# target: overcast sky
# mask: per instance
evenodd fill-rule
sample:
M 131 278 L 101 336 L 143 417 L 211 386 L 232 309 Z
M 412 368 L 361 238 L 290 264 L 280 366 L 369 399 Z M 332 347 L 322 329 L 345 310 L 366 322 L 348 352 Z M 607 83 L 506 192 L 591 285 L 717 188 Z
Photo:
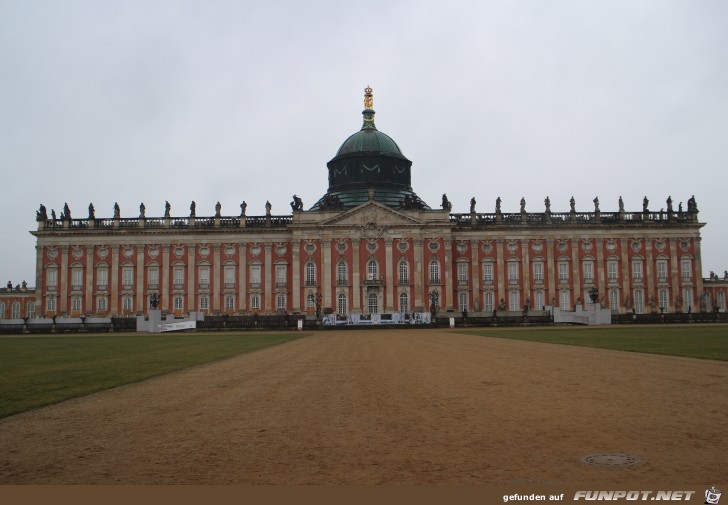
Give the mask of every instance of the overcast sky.
M 554 212 L 567 212 L 572 194 L 578 211 L 591 211 L 597 195 L 603 212 L 615 211 L 621 195 L 627 210 L 641 210 L 644 195 L 657 212 L 671 195 L 676 207 L 694 194 L 705 226 L 702 230 L 703 272 L 728 270 L 728 176 L 728 2 L 719 0 L 380 1 L 148 1 L 0 0 L 0 281 L 35 283 L 35 212 L 41 202 L 58 213 L 67 201 L 75 218 L 87 218 L 89 202 L 94 202 L 97 217 L 110 217 L 117 201 L 123 217 L 136 217 L 143 201 L 148 216 L 161 216 L 167 199 L 174 215 L 189 215 L 190 200 L 196 200 L 198 216 L 214 214 L 215 203 L 220 200 L 223 215 L 238 215 L 241 201 L 248 202 L 248 215 L 263 214 L 266 200 L 271 201 L 273 214 L 289 214 L 291 195 L 298 194 L 307 208 L 327 191 L 327 164 L 343 141 L 360 128 L 364 86 L 373 86 L 377 128 L 394 138 L 412 164 L 412 188 L 434 209 L 446 191 L 455 212 L 468 212 L 470 197 L 476 197 L 479 212 L 493 212 L 495 199 L 501 196 L 503 212 L 518 212 L 522 196 L 528 211 L 542 212 L 548 195 Z

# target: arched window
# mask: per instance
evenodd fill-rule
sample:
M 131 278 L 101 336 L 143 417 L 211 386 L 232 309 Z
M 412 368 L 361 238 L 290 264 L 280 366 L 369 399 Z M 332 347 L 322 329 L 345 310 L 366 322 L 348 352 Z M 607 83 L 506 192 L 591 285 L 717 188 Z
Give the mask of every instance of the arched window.
M 16 319 L 20 318 L 20 303 L 16 301 L 12 304 L 11 309 L 11 317 L 12 319 Z
M 0 319 L 4 319 L 5 317 L 5 304 L 4 302 L 0 302 Z
M 368 297 L 368 310 L 370 314 L 377 314 L 378 312 L 378 299 L 377 294 L 373 293 L 370 293 Z
M 251 309 L 260 309 L 260 296 L 256 294 L 252 295 L 251 296 L 251 301 L 250 305 Z
M 408 293 L 404 292 L 400 294 L 399 299 L 399 305 L 400 313 L 404 314 L 409 312 L 409 308 Z
M 337 306 L 337 310 L 338 314 L 343 316 L 347 315 L 347 298 L 346 294 L 342 293 L 340 293 L 337 300 L 338 302 Z
M 409 272 L 408 263 L 403 260 L 399 262 L 399 284 L 409 284 Z
M 644 293 L 642 289 L 634 289 L 634 305 L 635 313 L 640 314 L 644 313 Z
M 378 279 L 378 265 L 377 261 L 373 260 L 370 260 L 367 265 L 367 279 L 371 280 L 375 280 Z
M 725 296 L 723 292 L 724 291 L 719 291 L 717 295 L 717 302 L 718 308 L 720 312 L 726 312 Z
M 27 317 L 31 318 L 35 317 L 35 303 L 33 302 L 29 302 L 27 306 Z
M 468 310 L 468 294 L 465 292 L 460 292 L 459 295 L 459 308 L 460 312 L 464 312 Z
M 609 294 L 610 306 L 610 307 L 612 311 L 618 311 L 619 307 L 619 297 L 618 292 L 616 289 L 612 289 Z
M 658 294 L 659 298 L 659 306 L 660 308 L 663 312 L 668 310 L 669 299 L 668 296 L 668 291 L 665 289 L 661 289 Z
M 561 298 L 560 303 L 560 308 L 563 310 L 569 310 L 570 308 L 570 294 L 568 290 L 563 290 L 560 294 Z
M 683 292 L 683 312 L 692 312 L 693 308 L 693 303 L 692 288 L 685 288 Z
M 486 291 L 484 297 L 484 310 L 489 313 L 493 311 L 494 306 L 493 301 L 493 292 L 491 291 Z
M 316 267 L 315 263 L 311 262 L 307 262 L 305 266 L 305 286 L 316 286 Z
M 315 300 L 315 296 L 313 293 L 309 293 L 306 297 L 306 304 L 308 308 L 315 308 L 316 304 Z
M 438 260 L 431 260 L 429 265 L 430 277 L 430 284 L 440 284 L 440 266 Z

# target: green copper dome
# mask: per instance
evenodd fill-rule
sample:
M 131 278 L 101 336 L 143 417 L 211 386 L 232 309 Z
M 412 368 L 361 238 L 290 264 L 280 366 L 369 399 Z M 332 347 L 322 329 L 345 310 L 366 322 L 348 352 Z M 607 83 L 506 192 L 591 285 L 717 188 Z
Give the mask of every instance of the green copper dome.
M 377 130 L 373 126 L 369 128 L 362 128 L 359 132 L 355 133 L 345 140 L 337 152 L 336 156 L 353 153 L 364 152 L 376 152 L 384 154 L 390 154 L 403 155 L 400 149 L 394 140 L 387 135 Z
M 339 148 L 334 158 L 327 163 L 329 175 L 329 188 L 326 194 L 312 206 L 310 210 L 343 210 L 352 208 L 365 203 L 371 199 L 393 208 L 406 209 L 429 209 L 426 203 L 421 200 L 411 188 L 411 161 L 404 156 L 396 142 L 389 136 L 377 130 L 374 121 L 373 99 L 371 87 L 366 87 L 363 114 L 363 124 L 360 130 L 347 138 Z

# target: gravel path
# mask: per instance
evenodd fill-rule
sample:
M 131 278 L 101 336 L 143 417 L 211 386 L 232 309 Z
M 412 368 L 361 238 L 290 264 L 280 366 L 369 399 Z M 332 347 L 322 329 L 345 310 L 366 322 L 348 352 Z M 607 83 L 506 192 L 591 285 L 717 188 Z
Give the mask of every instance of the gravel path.
M 469 336 L 437 330 L 327 331 L 271 348 L 20 414 L 0 421 L 0 484 L 53 483 L 94 484 L 409 484 L 584 483 L 619 484 L 649 482 L 709 484 L 724 481 L 728 447 L 728 363 Z M 643 464 L 620 466 L 584 464 L 580 458 L 592 454 L 627 454 Z

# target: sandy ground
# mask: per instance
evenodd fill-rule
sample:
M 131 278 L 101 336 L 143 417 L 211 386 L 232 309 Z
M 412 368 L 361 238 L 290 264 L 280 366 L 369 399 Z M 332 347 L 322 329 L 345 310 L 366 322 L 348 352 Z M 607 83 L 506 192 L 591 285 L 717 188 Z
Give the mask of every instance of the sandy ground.
M 724 481 L 728 451 L 728 363 L 477 337 L 434 330 L 412 331 L 325 331 L 287 344 L 13 416 L 0 421 L 0 484 L 50 483 L 99 484 L 323 484 L 480 484 L 681 483 L 708 484 Z M 625 453 L 644 462 L 629 466 L 601 466 L 582 463 L 583 455 Z

